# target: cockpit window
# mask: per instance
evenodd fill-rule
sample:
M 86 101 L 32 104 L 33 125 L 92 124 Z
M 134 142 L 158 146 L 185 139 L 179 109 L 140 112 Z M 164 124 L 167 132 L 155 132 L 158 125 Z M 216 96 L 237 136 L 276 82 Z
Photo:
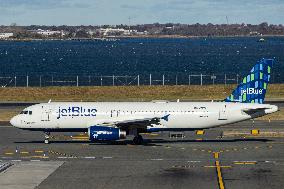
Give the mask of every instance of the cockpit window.
M 19 114 L 27 114 L 32 115 L 32 111 L 23 111 Z

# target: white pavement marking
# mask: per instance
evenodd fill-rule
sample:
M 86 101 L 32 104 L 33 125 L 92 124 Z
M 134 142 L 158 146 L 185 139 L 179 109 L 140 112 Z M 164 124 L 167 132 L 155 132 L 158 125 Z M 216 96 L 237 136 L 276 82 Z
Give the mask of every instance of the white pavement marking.
M 48 162 L 13 162 L 14 165 L 0 174 L 0 188 L 3 189 L 19 189 L 17 188 L 26 189 L 32 189 L 36 187 L 60 166 L 65 162 L 54 161 L 50 161 Z
M 232 161 L 235 162 L 252 162 L 257 163 L 259 161 L 251 160 L 253 161 L 247 160 L 243 161 L 245 160 L 241 160 L 239 161 Z
M 266 160 L 266 161 L 263 162 L 267 163 L 278 163 L 276 161 Z
M 86 159 L 96 159 L 96 157 L 91 156 L 89 157 L 83 157 Z

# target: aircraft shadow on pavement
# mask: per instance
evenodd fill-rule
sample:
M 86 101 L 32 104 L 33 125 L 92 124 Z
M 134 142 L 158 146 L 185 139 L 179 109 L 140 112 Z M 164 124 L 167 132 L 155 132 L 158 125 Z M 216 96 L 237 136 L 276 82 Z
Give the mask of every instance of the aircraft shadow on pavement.
M 212 139 L 194 140 L 169 140 L 157 139 L 153 139 L 149 140 L 149 142 L 158 143 L 181 143 L 179 142 L 188 143 L 222 143 L 239 142 L 263 142 L 274 141 L 269 139 L 264 139 L 258 138 L 260 139 Z
M 154 139 L 144 139 L 144 141 L 142 145 L 147 146 L 160 146 L 163 144 L 182 143 L 224 143 L 243 142 L 267 142 L 272 141 L 274 140 L 266 139 L 259 138 L 257 139 L 217 139 L 189 140 L 180 140 L 182 139 L 176 140 Z M 98 141 L 94 143 L 93 143 L 89 141 L 76 141 L 60 140 L 62 141 L 56 140 L 58 141 L 50 141 L 51 144 L 80 144 L 99 145 L 133 145 L 133 144 L 132 140 L 114 141 L 107 141 L 109 142 L 103 141 Z M 44 142 L 42 141 L 27 141 L 19 142 L 21 141 L 17 141 L 13 143 L 20 144 L 44 144 Z

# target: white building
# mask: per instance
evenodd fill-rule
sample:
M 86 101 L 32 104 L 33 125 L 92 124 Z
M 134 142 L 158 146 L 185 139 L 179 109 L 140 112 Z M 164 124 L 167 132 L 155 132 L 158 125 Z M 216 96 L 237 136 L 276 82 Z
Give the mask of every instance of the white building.
M 8 38 L 13 37 L 13 33 L 0 33 L 0 39 L 7 39 Z
M 136 30 L 132 30 L 120 28 L 109 28 L 103 29 L 105 28 L 101 28 L 100 27 L 99 32 L 105 36 L 114 35 L 119 35 L 117 34 L 124 35 L 142 35 L 147 33 L 146 31 L 144 32 L 139 32 Z
M 37 30 L 32 30 L 31 32 L 41 35 L 46 36 L 59 35 L 64 36 L 65 35 L 64 31 L 57 31 L 45 30 L 39 29 Z
M 251 36 L 257 36 L 262 35 L 262 34 L 256 31 L 252 31 L 248 34 Z
M 102 28 L 98 31 L 101 33 L 105 36 L 111 35 L 124 34 L 125 30 L 124 29 L 116 28 L 105 28 L 107 29 Z

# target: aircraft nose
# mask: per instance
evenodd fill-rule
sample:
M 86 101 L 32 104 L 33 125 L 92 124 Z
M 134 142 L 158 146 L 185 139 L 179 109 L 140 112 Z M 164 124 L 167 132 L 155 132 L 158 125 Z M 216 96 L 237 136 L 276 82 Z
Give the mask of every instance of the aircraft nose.
M 18 121 L 17 116 L 15 116 L 10 120 L 10 124 L 13 126 L 18 127 L 19 125 L 18 126 Z

